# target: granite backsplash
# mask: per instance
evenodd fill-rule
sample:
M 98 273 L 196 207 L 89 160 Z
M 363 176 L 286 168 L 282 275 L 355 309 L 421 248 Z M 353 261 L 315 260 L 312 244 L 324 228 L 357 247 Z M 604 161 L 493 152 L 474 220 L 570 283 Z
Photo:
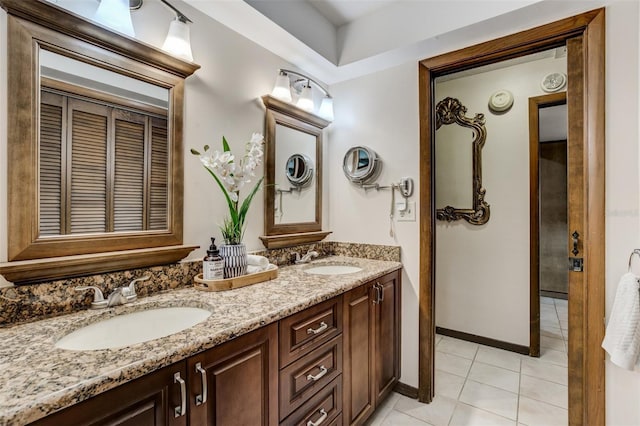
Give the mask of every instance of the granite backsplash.
M 76 291 L 77 286 L 95 286 L 101 289 L 106 297 L 113 289 L 127 284 L 133 279 L 148 275 L 151 279 L 136 283 L 136 290 L 140 298 L 160 292 L 193 285 L 193 277 L 201 272 L 202 265 L 201 261 L 188 261 L 173 264 L 93 275 L 28 285 L 0 288 L 0 328 L 88 309 L 93 299 L 93 291 Z M 267 257 L 271 263 L 285 267 L 293 262 L 293 251 L 303 255 L 310 250 L 318 251 L 320 257 L 336 255 L 400 262 L 400 247 L 329 241 L 278 249 L 260 250 L 252 253 Z

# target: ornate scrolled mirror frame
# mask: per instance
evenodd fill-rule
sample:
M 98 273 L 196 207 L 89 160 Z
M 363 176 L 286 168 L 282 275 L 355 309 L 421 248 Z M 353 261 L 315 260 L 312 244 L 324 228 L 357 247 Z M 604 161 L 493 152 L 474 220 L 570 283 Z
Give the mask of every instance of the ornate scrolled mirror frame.
M 472 165 L 473 205 L 472 209 L 464 209 L 448 206 L 436 210 L 436 219 L 446 221 L 455 221 L 463 219 L 474 225 L 482 225 L 488 222 L 490 215 L 490 206 L 485 202 L 484 198 L 486 191 L 482 184 L 482 149 L 486 140 L 486 131 L 484 114 L 479 113 L 472 117 L 466 117 L 467 108 L 457 99 L 448 97 L 438 103 L 436 107 L 436 130 L 442 126 L 454 124 L 469 128 L 473 131 L 474 139 L 472 143 Z
M 265 161 L 265 210 L 264 219 L 265 235 L 259 237 L 266 248 L 278 248 L 320 241 L 326 237 L 330 232 L 322 230 L 322 151 L 323 129 L 328 126 L 330 122 L 288 103 L 268 95 L 261 98 L 266 108 L 266 138 Z M 276 164 L 277 135 L 276 130 L 278 124 L 313 136 L 315 140 L 315 189 L 316 193 L 314 210 L 315 214 L 314 220 L 307 222 L 278 224 L 275 220 L 276 167 L 282 167 L 282 164 Z
M 9 281 L 20 284 L 170 263 L 181 260 L 196 246 L 183 246 L 183 147 L 182 140 L 184 80 L 199 68 L 197 64 L 185 62 L 155 48 L 109 30 L 45 1 L 0 0 L 0 6 L 7 11 L 8 53 L 8 127 L 7 170 L 8 192 L 7 208 L 8 222 L 8 262 L 0 265 L 0 273 Z M 39 133 L 40 81 L 39 52 L 43 49 L 166 89 L 168 93 L 167 134 L 168 140 L 167 229 L 152 231 L 111 232 L 84 234 L 58 235 L 52 238 L 42 238 L 39 232 Z

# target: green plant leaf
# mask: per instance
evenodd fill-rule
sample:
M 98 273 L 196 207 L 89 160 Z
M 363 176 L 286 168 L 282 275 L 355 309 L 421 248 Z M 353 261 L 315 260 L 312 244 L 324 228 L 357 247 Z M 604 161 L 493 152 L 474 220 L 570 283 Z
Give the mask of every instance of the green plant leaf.
M 191 147 L 190 152 L 194 155 L 199 155 L 197 156 L 201 155 L 200 152 L 199 152 L 196 150 L 192 148 Z
M 264 177 L 261 177 L 256 184 L 250 193 L 245 199 L 241 206 L 238 217 L 239 217 L 239 222 L 243 227 L 245 218 L 253 198 L 259 189 Z M 242 238 L 245 231 L 242 229 Z
M 234 223 L 238 223 L 239 219 L 237 208 L 237 204 L 231 199 L 226 189 L 222 183 L 212 170 L 206 167 L 204 168 L 208 171 L 218 184 L 224 195 L 228 204 L 230 213 L 231 219 Z
M 223 136 L 222 142 L 223 144 L 223 148 L 224 152 L 227 152 L 231 151 L 231 150 L 227 141 L 225 137 Z

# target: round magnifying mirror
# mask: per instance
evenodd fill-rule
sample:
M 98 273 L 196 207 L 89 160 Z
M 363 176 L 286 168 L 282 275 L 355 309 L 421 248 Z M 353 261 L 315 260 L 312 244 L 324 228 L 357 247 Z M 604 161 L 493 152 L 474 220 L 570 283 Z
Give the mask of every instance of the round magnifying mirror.
M 291 184 L 297 187 L 303 187 L 310 183 L 313 173 L 313 164 L 311 159 L 307 156 L 303 154 L 293 154 L 288 159 L 285 166 L 285 171 L 287 178 Z
M 376 178 L 379 173 L 381 163 L 375 151 L 367 147 L 361 146 L 357 146 L 349 149 L 344 157 L 343 164 L 343 170 L 346 176 L 352 183 L 363 184 L 370 182 Z

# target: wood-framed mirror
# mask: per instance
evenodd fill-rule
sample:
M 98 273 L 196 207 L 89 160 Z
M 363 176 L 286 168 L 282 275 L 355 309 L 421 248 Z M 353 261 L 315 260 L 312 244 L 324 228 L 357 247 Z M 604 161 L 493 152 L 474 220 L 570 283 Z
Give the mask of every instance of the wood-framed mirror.
M 7 11 L 8 53 L 8 98 L 13 100 L 8 107 L 8 262 L 0 265 L 0 274 L 13 283 L 26 283 L 175 262 L 186 256 L 195 246 L 183 246 L 183 154 L 182 135 L 184 79 L 197 70 L 199 65 L 182 61 L 160 50 L 113 32 L 45 1 L 0 0 L 0 5 Z
M 320 241 L 331 232 L 322 231 L 322 139 L 323 130 L 330 122 L 269 95 L 262 97 L 266 110 L 265 186 L 265 235 L 260 237 L 266 248 L 275 248 Z M 304 178 L 304 184 L 296 184 L 296 179 L 291 179 L 289 172 L 292 166 L 295 173 L 310 172 L 299 175 Z M 291 159 L 301 160 L 296 162 Z
M 467 108 L 457 99 L 448 97 L 437 103 L 435 111 L 436 125 L 435 139 L 436 175 L 436 219 L 450 222 L 463 219 L 473 225 L 482 225 L 488 222 L 490 215 L 490 206 L 484 199 L 486 191 L 482 184 L 482 150 L 485 143 L 487 134 L 484 115 L 480 113 L 470 117 L 466 116 Z

